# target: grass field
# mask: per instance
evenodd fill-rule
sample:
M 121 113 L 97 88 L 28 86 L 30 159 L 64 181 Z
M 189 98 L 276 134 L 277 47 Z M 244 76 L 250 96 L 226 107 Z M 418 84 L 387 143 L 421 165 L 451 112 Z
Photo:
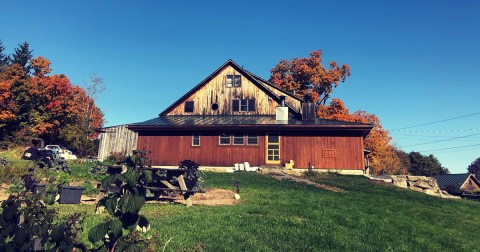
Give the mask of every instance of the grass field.
M 342 188 L 347 192 L 337 193 L 287 181 L 279 181 L 262 174 L 233 174 L 207 173 L 206 185 L 211 188 L 233 189 L 232 184 L 233 177 L 240 180 L 242 197 L 239 204 L 232 206 L 195 206 L 189 209 L 182 205 L 145 205 L 141 212 L 151 220 L 151 229 L 148 233 L 157 235 L 157 249 L 161 250 L 168 240 L 167 251 L 367 251 L 477 251 L 480 238 L 478 230 L 480 203 L 471 201 L 442 199 L 415 192 L 373 183 L 362 177 L 334 175 L 318 176 L 311 178 L 319 182 Z M 82 235 L 83 240 L 87 241 L 87 230 L 107 215 L 94 215 L 94 205 L 55 205 L 62 216 L 75 212 L 85 212 L 87 216 L 84 223 L 85 230 Z

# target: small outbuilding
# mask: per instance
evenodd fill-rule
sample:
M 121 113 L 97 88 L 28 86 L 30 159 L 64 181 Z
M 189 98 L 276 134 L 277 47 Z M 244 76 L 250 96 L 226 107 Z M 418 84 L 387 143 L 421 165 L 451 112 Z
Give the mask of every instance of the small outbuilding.
M 444 190 L 452 194 L 469 194 L 480 191 L 480 183 L 473 174 L 465 173 L 461 174 L 454 174 L 440 175 L 434 176 L 440 189 Z

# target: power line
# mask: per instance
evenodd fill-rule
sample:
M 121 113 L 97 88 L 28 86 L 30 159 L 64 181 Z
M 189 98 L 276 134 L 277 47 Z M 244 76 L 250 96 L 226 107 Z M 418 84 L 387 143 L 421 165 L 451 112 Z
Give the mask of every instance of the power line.
M 457 139 L 464 138 L 477 135 L 480 135 L 480 133 L 476 133 L 478 134 L 465 135 L 465 136 L 456 137 L 447 139 L 432 141 L 418 144 L 414 144 L 400 147 L 401 148 L 415 146 L 428 144 L 440 142 L 443 142 Z
M 474 131 L 479 131 L 480 129 L 480 128 L 474 128 L 470 129 L 461 129 L 443 130 L 403 130 L 397 129 L 398 132 L 392 134 L 411 133 L 440 133 L 455 132 Z
M 443 122 L 458 119 L 468 117 L 480 114 L 480 112 L 478 112 L 476 113 L 470 114 L 456 117 L 452 118 L 445 119 L 437 121 L 426 123 L 416 125 L 400 128 L 394 129 L 389 131 L 397 131 L 399 130 L 411 128 L 418 127 L 426 125 L 428 125 Z
M 427 152 L 436 151 L 443 150 L 454 149 L 463 148 L 475 146 L 480 146 L 480 144 L 475 144 L 471 145 L 459 146 L 447 148 L 436 149 L 428 150 L 417 151 L 420 152 Z

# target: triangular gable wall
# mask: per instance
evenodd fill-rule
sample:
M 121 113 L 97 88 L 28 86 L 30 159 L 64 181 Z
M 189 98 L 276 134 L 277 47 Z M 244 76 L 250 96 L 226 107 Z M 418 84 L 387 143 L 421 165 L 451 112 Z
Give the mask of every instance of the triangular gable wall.
M 249 73 L 230 60 L 229 60 L 213 73 L 161 113 L 160 115 L 255 115 L 274 115 L 276 106 L 278 106 L 280 101 L 278 94 L 283 95 L 281 92 L 274 92 Z M 232 111 L 232 101 L 237 99 L 240 100 L 244 99 L 255 100 L 255 111 L 241 112 L 236 112 Z M 287 105 L 293 115 L 298 116 L 301 106 L 301 101 L 287 96 Z M 241 75 L 241 87 L 226 87 L 226 75 Z M 193 112 L 185 112 L 185 101 L 194 101 L 194 108 Z M 219 106 L 215 111 L 215 104 Z

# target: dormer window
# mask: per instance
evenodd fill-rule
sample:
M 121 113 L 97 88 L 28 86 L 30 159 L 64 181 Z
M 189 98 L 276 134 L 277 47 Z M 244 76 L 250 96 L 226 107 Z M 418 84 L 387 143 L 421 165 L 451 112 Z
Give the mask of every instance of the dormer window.
M 194 101 L 186 101 L 184 107 L 184 112 L 194 112 Z
M 226 75 L 226 87 L 240 87 L 241 85 L 241 75 Z

